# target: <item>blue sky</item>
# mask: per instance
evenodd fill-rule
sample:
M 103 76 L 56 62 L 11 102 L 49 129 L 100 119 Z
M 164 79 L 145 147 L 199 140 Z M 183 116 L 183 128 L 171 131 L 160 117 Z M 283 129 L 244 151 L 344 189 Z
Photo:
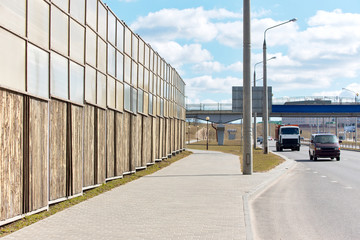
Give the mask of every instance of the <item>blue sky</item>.
M 268 85 L 273 87 L 273 94 L 275 98 L 285 97 L 312 96 L 330 96 L 355 97 L 353 92 L 360 92 L 360 5 L 358 0 L 326 0 L 315 1 L 275 0 L 271 1 L 261 0 L 251 2 L 252 20 L 251 24 L 252 58 L 252 66 L 262 60 L 262 51 L 263 33 L 266 28 L 293 18 L 299 19 L 294 23 L 290 23 L 268 31 L 267 36 L 268 57 L 277 56 L 274 60 L 268 63 Z M 170 0 L 104 0 L 119 18 L 123 20 L 148 43 L 169 63 L 176 68 L 186 83 L 187 103 L 231 102 L 231 86 L 242 86 L 242 40 L 242 1 L 228 0 L 224 1 L 206 0 L 184 0 L 180 1 Z M 256 69 L 257 78 L 262 78 L 262 68 L 259 64 Z M 261 79 L 256 85 L 262 86 Z M 346 88 L 352 91 L 341 89 Z

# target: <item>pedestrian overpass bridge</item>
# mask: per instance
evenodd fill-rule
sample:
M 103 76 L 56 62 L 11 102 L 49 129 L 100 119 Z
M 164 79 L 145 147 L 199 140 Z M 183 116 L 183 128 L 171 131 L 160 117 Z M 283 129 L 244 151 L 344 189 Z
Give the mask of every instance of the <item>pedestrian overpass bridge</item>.
M 269 117 L 360 117 L 360 103 L 358 102 L 354 103 L 354 99 L 344 99 L 334 98 L 330 99 L 323 96 L 321 101 L 308 100 L 310 99 L 305 97 L 305 101 L 299 101 L 298 97 L 295 101 L 282 102 L 277 99 L 273 99 L 273 104 L 269 106 Z M 243 113 L 233 108 L 232 104 L 216 103 L 218 104 L 186 104 L 186 118 L 192 118 L 204 120 L 209 116 L 211 122 L 218 123 L 227 123 L 241 119 Z M 262 113 L 257 111 L 257 117 L 262 117 Z M 319 99 L 317 98 L 311 97 L 314 99 Z

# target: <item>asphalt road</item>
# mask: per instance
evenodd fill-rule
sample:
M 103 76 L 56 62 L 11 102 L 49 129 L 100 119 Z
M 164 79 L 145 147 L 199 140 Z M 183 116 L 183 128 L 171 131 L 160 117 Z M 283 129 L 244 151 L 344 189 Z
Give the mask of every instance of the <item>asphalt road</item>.
M 284 175 L 275 183 L 253 198 L 250 202 L 250 214 L 254 239 L 356 239 L 360 239 L 360 152 L 345 151 L 341 151 L 341 161 L 322 159 L 315 161 L 310 161 L 308 155 L 308 147 L 303 145 L 301 151 L 285 151 L 280 153 L 296 162 L 295 166 Z M 271 150 L 275 151 L 275 147 L 271 147 Z

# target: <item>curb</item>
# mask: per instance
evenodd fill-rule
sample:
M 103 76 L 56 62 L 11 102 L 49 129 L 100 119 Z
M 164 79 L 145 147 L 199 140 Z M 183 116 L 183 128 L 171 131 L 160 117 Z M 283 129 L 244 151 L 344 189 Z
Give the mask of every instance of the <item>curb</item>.
M 296 165 L 295 161 L 291 160 L 284 156 L 276 152 L 272 152 L 272 153 L 281 157 L 286 161 L 276 167 L 273 169 L 269 171 L 271 172 L 269 173 L 274 172 L 276 173 L 272 174 L 270 178 L 258 185 L 242 196 L 243 198 L 243 205 L 244 215 L 246 234 L 246 239 L 249 240 L 253 240 L 253 233 L 252 229 L 250 213 L 249 204 L 249 200 L 253 199 L 255 197 L 275 183 L 290 170 Z

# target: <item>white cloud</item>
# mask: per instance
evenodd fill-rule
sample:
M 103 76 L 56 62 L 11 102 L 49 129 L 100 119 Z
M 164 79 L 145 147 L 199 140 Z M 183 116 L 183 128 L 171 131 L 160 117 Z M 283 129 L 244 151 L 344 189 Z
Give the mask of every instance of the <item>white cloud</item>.
M 202 48 L 201 44 L 191 44 L 182 46 L 178 43 L 173 41 L 166 42 L 152 42 L 151 44 L 154 49 L 169 63 L 175 68 L 180 67 L 185 64 L 193 64 L 200 63 L 211 60 L 213 58 L 211 54 L 208 50 Z
M 140 33 L 147 39 L 158 39 L 169 40 L 182 39 L 193 40 L 197 42 L 207 42 L 213 40 L 217 36 L 218 32 L 216 25 L 211 20 L 219 20 L 237 18 L 241 18 L 240 14 L 223 9 L 204 10 L 201 6 L 197 8 L 193 8 L 181 10 L 177 9 L 163 9 L 157 12 L 148 14 L 147 16 L 138 18 L 131 26 L 131 28 Z

